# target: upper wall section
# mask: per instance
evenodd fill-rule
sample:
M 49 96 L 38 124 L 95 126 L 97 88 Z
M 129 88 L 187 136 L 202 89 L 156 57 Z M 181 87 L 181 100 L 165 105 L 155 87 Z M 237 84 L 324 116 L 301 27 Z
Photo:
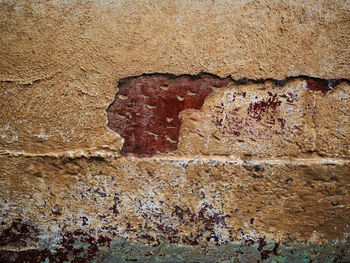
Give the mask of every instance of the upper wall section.
M 341 0 L 277 1 L 157 1 L 48 1 L 2 0 L 0 6 L 0 27 L 1 33 L 0 80 L 14 80 L 27 83 L 50 76 L 56 73 L 82 67 L 87 70 L 112 73 L 120 77 L 133 76 L 148 73 L 196 74 L 202 71 L 207 72 L 223 77 L 230 75 L 234 78 L 266 78 L 283 79 L 289 76 L 306 75 L 323 78 L 350 78 L 349 68 L 350 54 L 347 46 L 350 41 L 350 2 Z
M 234 79 L 283 79 L 287 77 L 303 75 L 325 79 L 350 78 L 350 54 L 348 46 L 350 39 L 350 5 L 343 1 L 287 1 L 276 3 L 269 1 L 171 1 L 40 1 L 2 0 L 0 4 L 0 85 L 0 150 L 19 151 L 38 153 L 97 147 L 107 147 L 119 150 L 123 141 L 107 128 L 107 110 L 117 92 L 117 83 L 122 78 L 150 73 L 170 73 L 177 76 L 184 74 L 196 75 L 200 72 L 207 72 L 223 78 L 230 76 Z

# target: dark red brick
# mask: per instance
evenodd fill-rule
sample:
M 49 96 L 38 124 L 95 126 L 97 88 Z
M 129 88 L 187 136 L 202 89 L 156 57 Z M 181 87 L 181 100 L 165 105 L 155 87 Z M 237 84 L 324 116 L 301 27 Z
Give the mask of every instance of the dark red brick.
M 119 89 L 114 101 L 107 110 L 108 120 L 108 127 L 122 136 L 125 140 L 122 150 L 125 153 L 133 153 L 140 156 L 145 156 L 176 151 L 178 143 L 181 121 L 178 114 L 185 109 L 200 109 L 206 98 L 212 91 L 212 87 L 225 87 L 231 82 L 230 78 L 223 79 L 207 74 L 200 74 L 196 76 L 183 75 L 178 77 L 166 74 L 155 74 L 153 75 L 144 75 L 121 80 L 118 85 Z

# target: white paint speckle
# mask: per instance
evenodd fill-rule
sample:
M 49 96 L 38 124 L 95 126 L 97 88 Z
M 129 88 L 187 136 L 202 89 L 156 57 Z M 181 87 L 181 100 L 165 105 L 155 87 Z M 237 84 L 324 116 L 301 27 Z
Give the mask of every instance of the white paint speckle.
M 35 135 L 37 138 L 46 140 L 50 138 L 51 137 L 53 136 L 49 134 L 45 134 L 44 130 L 41 130 L 40 134 L 37 134 Z

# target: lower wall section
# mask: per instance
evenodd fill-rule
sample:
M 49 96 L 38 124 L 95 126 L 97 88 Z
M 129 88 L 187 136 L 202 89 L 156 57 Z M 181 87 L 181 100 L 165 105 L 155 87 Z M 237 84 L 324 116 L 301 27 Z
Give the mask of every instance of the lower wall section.
M 146 158 L 119 158 L 97 155 L 70 158 L 66 156 L 2 156 L 0 161 L 1 230 L 0 241 L 2 261 L 56 262 L 94 262 L 122 262 L 126 261 L 155 262 L 204 262 L 223 261 L 254 262 L 266 260 L 281 262 L 347 262 L 350 252 L 348 241 L 350 211 L 349 206 L 350 160 L 319 158 L 284 160 L 245 160 L 222 157 L 181 159 L 168 157 Z

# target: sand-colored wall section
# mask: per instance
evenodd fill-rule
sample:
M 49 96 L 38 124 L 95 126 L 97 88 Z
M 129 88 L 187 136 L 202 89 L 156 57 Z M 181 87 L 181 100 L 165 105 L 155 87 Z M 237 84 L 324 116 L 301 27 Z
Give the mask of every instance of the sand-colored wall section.
M 0 0 L 0 262 L 24 262 L 29 259 L 38 262 L 127 262 L 215 262 L 350 262 L 349 230 L 350 142 L 350 1 L 144 1 L 68 1 L 60 0 L 44 1 Z M 176 108 L 171 116 L 167 116 L 169 105 L 163 100 L 171 97 Z M 148 156 L 133 154 L 135 149 L 146 149 Z M 155 91 L 163 85 L 160 81 L 167 81 L 166 91 Z M 211 81 L 225 83 L 216 88 Z M 121 121 L 129 117 L 127 126 Z
M 311 158 L 304 158 L 287 161 L 276 160 L 244 160 L 229 158 L 163 158 L 141 159 L 137 158 L 91 157 L 69 158 L 48 156 L 42 157 L 16 157 L 8 158 L 2 155 L 0 168 L 5 171 L 0 178 L 2 193 L 6 197 L 2 202 L 3 221 L 9 226 L 14 218 L 24 218 L 45 233 L 51 233 L 53 226 L 63 231 L 81 229 L 85 230 L 93 229 L 104 235 L 116 238 L 122 237 L 132 240 L 139 240 L 142 233 L 152 235 L 155 243 L 158 237 L 176 245 L 221 244 L 265 237 L 269 240 L 280 242 L 292 237 L 297 241 L 323 242 L 345 239 L 350 231 L 348 221 L 350 217 L 349 208 L 349 160 L 338 160 Z

